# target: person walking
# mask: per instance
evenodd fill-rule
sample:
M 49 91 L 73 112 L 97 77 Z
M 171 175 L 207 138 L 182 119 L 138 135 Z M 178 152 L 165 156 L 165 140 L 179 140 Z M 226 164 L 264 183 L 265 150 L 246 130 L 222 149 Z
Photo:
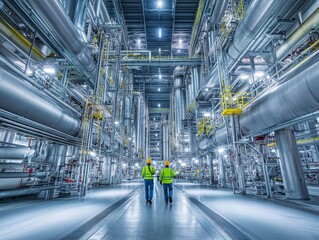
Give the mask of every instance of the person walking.
M 168 160 L 167 160 L 164 162 L 165 168 L 162 169 L 160 173 L 160 184 L 164 185 L 163 186 L 165 203 L 168 204 L 168 200 L 171 205 L 173 201 L 173 199 L 172 201 L 173 189 L 172 183 L 173 181 L 173 177 L 176 175 L 174 171 L 169 166 L 170 164 Z
M 156 170 L 152 165 L 151 167 L 151 162 L 152 162 L 151 158 L 148 158 L 146 162 L 148 164 L 142 168 L 142 176 L 144 179 L 145 189 L 145 193 L 146 203 L 150 205 L 152 204 L 153 192 L 154 183 L 153 181 Z

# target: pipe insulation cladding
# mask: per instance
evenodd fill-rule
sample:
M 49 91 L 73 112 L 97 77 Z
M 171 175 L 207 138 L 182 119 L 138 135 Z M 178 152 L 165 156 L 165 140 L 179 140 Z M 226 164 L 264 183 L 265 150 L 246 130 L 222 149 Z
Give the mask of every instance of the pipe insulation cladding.
M 0 109 L 4 110 L 30 120 L 70 135 L 75 136 L 80 132 L 80 119 L 73 114 L 70 110 L 64 108 L 40 90 L 14 75 L 5 70 L 0 67 Z M 15 120 L 19 123 L 19 117 Z
M 311 60 L 296 73 L 293 77 L 287 76 L 288 79 L 283 79 L 284 83 L 276 86 L 270 89 L 246 107 L 240 116 L 240 123 L 242 131 L 246 135 L 258 134 L 264 130 L 271 128 L 315 111 L 319 109 L 319 64 L 318 57 Z
M 79 61 L 87 70 L 95 75 L 96 73 L 96 65 L 90 51 L 86 45 L 82 41 L 81 43 L 81 38 L 74 25 L 58 0 L 34 0 L 32 1 L 43 17 L 45 19 L 48 21 L 46 23 L 59 38 L 66 48 L 71 50 L 76 56 Z

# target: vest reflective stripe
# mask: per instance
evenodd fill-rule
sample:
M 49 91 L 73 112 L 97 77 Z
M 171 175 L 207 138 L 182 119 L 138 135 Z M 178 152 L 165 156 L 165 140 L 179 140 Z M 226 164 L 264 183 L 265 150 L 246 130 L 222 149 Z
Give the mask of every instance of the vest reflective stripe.
M 160 180 L 164 183 L 168 184 L 172 182 L 173 180 L 174 175 L 175 177 L 175 173 L 172 169 L 168 168 L 164 168 L 164 170 L 163 168 L 160 174 Z

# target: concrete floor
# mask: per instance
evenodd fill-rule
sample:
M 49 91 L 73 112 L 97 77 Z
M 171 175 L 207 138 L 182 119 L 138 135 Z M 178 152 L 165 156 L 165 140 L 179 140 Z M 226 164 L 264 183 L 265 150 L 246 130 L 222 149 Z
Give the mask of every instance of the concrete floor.
M 304 240 L 319 239 L 319 211 L 305 210 L 274 201 L 261 199 L 256 197 L 235 195 L 229 190 L 221 189 L 212 189 L 202 185 L 186 183 L 176 183 L 174 190 L 174 199 L 173 205 L 166 205 L 163 198 L 162 187 L 156 182 L 153 202 L 153 206 L 146 205 L 142 189 L 136 190 L 142 186 L 142 182 L 131 182 L 115 186 L 101 188 L 90 191 L 85 198 L 74 198 L 56 199 L 46 202 L 42 200 L 32 200 L 7 203 L 0 203 L 0 239 L 9 240 L 30 239 L 34 240 L 59 239 L 182 239 L 229 239 L 229 234 L 221 229 L 222 225 L 211 220 L 209 211 L 204 211 L 191 201 L 190 195 L 194 196 L 233 226 L 233 230 L 239 230 L 245 235 L 234 239 L 274 239 L 278 240 L 285 239 L 300 239 Z M 117 207 L 110 209 L 116 201 L 128 195 L 130 196 Z

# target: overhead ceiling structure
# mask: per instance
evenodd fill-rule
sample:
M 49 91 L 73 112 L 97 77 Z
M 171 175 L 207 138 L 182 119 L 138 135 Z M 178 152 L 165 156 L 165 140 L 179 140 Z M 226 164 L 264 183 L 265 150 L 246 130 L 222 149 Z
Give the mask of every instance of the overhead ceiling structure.
M 122 0 L 121 3 L 125 20 L 130 48 L 134 51 L 150 51 L 152 58 L 162 59 L 188 57 L 188 48 L 191 36 L 192 29 L 198 5 L 199 0 L 185 0 L 181 1 L 171 0 Z M 155 63 L 155 66 L 133 66 L 134 89 L 143 93 L 150 109 L 150 119 L 161 116 L 161 112 L 151 110 L 157 108 L 165 109 L 169 108 L 170 94 L 173 77 L 172 77 L 175 66 L 157 66 Z

